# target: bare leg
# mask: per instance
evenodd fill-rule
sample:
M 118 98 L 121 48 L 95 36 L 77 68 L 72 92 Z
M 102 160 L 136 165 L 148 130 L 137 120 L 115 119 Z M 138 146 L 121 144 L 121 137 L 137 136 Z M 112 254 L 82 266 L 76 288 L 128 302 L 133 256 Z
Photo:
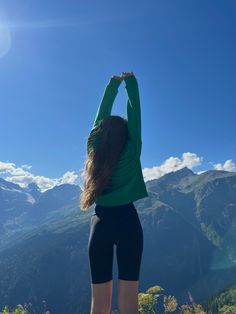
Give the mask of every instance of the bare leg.
M 131 281 L 118 279 L 118 304 L 120 312 L 120 314 L 138 314 L 138 291 L 139 281 Z
M 113 280 L 104 283 L 92 284 L 91 285 L 92 294 L 92 298 L 90 314 L 110 314 L 112 301 L 112 286 Z

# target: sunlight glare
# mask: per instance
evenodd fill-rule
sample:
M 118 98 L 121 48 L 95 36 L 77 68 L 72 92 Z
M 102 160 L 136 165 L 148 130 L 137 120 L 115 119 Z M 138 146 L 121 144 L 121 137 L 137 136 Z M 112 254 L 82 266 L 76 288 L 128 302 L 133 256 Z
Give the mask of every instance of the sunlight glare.
M 0 58 L 7 54 L 9 51 L 11 47 L 11 34 L 9 28 L 1 24 L 0 25 Z

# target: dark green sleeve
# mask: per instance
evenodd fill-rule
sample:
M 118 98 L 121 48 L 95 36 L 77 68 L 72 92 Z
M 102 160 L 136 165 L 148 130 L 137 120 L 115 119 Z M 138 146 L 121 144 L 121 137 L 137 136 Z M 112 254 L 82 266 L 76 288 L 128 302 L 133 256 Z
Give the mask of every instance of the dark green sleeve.
M 128 96 L 127 105 L 127 111 L 128 127 L 131 140 L 135 145 L 140 155 L 141 151 L 142 142 L 141 135 L 141 114 L 140 101 L 138 84 L 136 79 L 134 75 L 130 75 L 132 76 L 129 76 L 124 79 L 126 84 L 126 91 Z
M 116 79 L 112 77 L 109 82 L 105 88 L 102 99 L 97 111 L 95 119 L 93 124 L 92 129 L 96 126 L 97 126 L 98 122 L 108 116 L 111 115 L 112 106 L 114 102 L 116 96 L 118 92 L 118 88 L 121 83 L 121 81 Z
M 107 85 L 106 86 L 100 103 L 93 123 L 91 131 L 88 138 L 87 145 L 87 153 L 88 153 L 90 149 L 95 147 L 96 145 L 96 131 L 95 129 L 101 120 L 110 115 L 111 115 L 112 106 L 114 102 L 116 96 L 118 92 L 118 88 L 121 83 L 121 81 L 114 78 L 111 78 Z

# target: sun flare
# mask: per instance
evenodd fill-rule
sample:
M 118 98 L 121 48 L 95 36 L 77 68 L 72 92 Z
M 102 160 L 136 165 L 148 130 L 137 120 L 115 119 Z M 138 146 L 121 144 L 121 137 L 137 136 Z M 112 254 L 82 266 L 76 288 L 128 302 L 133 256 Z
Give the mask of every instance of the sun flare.
M 8 27 L 1 24 L 0 25 L 0 58 L 6 55 L 9 51 L 11 47 L 11 35 L 10 31 Z

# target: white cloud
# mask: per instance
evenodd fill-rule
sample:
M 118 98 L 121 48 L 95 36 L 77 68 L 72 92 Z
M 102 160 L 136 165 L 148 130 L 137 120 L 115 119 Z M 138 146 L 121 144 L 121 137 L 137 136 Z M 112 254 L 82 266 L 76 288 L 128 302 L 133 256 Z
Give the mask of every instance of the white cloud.
M 187 152 L 182 154 L 182 158 L 181 159 L 177 157 L 170 157 L 163 162 L 160 166 L 156 166 L 149 168 L 144 168 L 143 171 L 144 180 L 146 181 L 156 179 L 162 176 L 167 173 L 178 170 L 184 167 L 187 167 L 191 169 L 196 166 L 200 165 L 203 159 L 203 157 L 201 157 L 197 156 L 197 154 L 189 152 Z
M 0 174 L 5 173 L 11 173 L 9 174 L 18 176 L 23 175 L 25 175 L 29 172 L 25 170 L 24 171 L 24 167 L 16 167 L 15 163 L 9 162 L 1 162 L 0 160 Z M 25 166 L 24 164 L 23 166 Z
M 67 171 L 62 177 L 60 180 L 61 180 L 61 184 L 64 183 L 70 184 L 74 184 L 74 183 L 78 177 L 78 173 L 77 175 L 74 171 Z
M 224 164 L 219 163 L 213 164 L 214 169 L 217 170 L 222 170 L 234 172 L 236 171 L 236 164 L 230 159 L 228 160 L 226 160 Z
M 29 165 L 25 164 L 21 166 L 23 169 L 30 170 L 32 167 L 32 165 Z
M 15 163 L 9 162 L 0 162 L 0 174 L 9 174 L 11 175 L 3 179 L 18 184 L 23 188 L 32 182 L 36 183 L 41 190 L 43 192 L 54 187 L 54 186 L 67 183 L 70 184 L 75 184 L 77 178 L 81 179 L 78 174 L 74 171 L 68 171 L 64 173 L 61 177 L 57 178 L 51 178 L 43 176 L 34 175 L 31 171 L 32 165 L 24 164 L 19 167 L 17 167 Z M 156 166 L 142 169 L 145 182 L 149 180 L 157 179 L 166 174 L 170 172 L 176 171 L 184 167 L 188 167 L 190 169 L 202 164 L 203 157 L 198 157 L 196 153 L 186 152 L 182 154 L 181 158 L 172 156 L 165 160 L 160 166 Z M 219 163 L 214 164 L 212 163 L 214 169 L 217 170 L 236 171 L 236 166 L 234 162 L 230 159 L 223 164 Z M 208 170 L 197 171 L 197 174 L 200 174 Z
M 53 179 L 48 177 L 35 175 L 31 172 L 27 171 L 30 170 L 32 166 L 30 165 L 23 165 L 20 167 L 16 167 L 15 163 L 7 162 L 1 162 L 0 160 L 0 174 L 9 174 L 11 175 L 5 178 L 3 178 L 7 181 L 15 183 L 19 185 L 23 188 L 25 188 L 29 183 L 34 182 L 41 190 L 43 192 L 48 189 L 52 188 L 57 185 L 68 183 L 70 184 L 74 184 L 78 176 L 75 172 L 76 171 L 67 171 L 62 177 L 56 178 Z

